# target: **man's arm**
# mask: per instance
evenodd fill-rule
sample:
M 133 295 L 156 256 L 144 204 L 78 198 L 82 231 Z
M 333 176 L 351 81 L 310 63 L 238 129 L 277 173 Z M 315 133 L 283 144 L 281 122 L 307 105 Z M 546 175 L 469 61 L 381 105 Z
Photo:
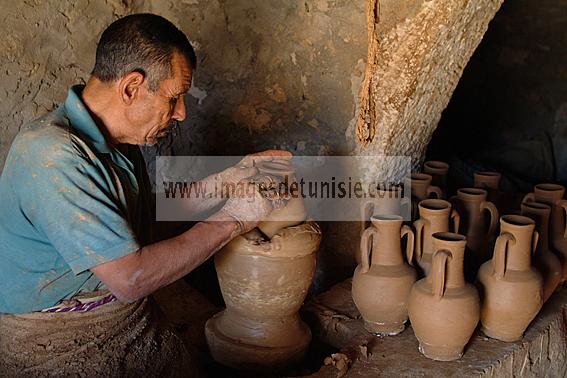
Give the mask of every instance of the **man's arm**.
M 179 236 L 143 247 L 137 251 L 116 260 L 93 267 L 91 270 L 121 302 L 130 302 L 146 296 L 163 287 L 179 279 L 200 265 L 222 247 L 241 232 L 241 228 L 235 219 L 220 212 L 203 222 L 200 222 Z

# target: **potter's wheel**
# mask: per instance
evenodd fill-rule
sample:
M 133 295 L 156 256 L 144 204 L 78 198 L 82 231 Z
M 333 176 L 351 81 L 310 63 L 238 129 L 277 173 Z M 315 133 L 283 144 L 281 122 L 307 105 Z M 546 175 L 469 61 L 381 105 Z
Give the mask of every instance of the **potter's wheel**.
M 219 329 L 218 324 L 221 317 L 225 314 L 226 310 L 217 314 L 207 321 L 205 328 L 205 333 L 211 353 L 214 359 L 227 366 L 240 370 L 259 372 L 268 372 L 281 371 L 287 369 L 301 362 L 307 352 L 311 339 L 311 331 L 304 323 L 300 323 L 303 330 L 302 337 L 295 339 L 293 344 L 285 346 L 276 346 L 270 347 L 248 344 L 238 339 L 232 338 L 226 335 Z

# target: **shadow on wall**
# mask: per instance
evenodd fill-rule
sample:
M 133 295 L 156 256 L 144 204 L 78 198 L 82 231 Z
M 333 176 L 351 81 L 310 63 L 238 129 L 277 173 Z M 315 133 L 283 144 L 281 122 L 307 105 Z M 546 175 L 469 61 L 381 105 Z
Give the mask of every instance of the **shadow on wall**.
M 468 64 L 456 90 L 434 134 L 427 153 L 429 159 L 443 159 L 451 162 L 456 186 L 472 186 L 472 172 L 478 169 L 493 169 L 503 172 L 502 190 L 528 192 L 535 183 L 546 181 L 558 181 L 565 185 L 567 181 L 567 1 L 541 0 L 505 1 L 491 24 L 480 45 Z

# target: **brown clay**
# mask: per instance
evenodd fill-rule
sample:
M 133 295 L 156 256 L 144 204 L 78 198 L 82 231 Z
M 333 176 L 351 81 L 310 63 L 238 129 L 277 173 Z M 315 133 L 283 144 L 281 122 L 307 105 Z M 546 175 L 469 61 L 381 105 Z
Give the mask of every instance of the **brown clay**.
M 286 227 L 298 225 L 306 219 L 307 214 L 301 193 L 295 193 L 287 202 L 284 208 L 274 209 L 266 219 L 259 223 L 257 227 L 267 236 L 271 238 L 280 230 Z M 256 166 L 260 173 L 271 175 L 279 177 L 290 185 L 295 181 L 294 174 L 294 167 L 288 161 L 283 160 L 279 161 L 265 161 L 259 162 Z
M 386 188 L 378 188 L 376 198 L 362 202 L 361 207 L 361 224 L 360 233 L 364 232 L 371 224 L 369 219 L 373 216 L 386 215 L 401 215 L 403 206 L 411 205 L 411 198 L 402 196 L 404 190 L 399 186 L 390 186 Z M 355 258 L 357 263 L 360 263 L 360 253 L 356 253 Z
M 536 225 L 536 229 L 539 234 L 539 240 L 534 257 L 534 265 L 542 274 L 544 281 L 543 301 L 546 302 L 558 286 L 562 279 L 562 270 L 561 263 L 557 256 L 549 250 L 549 220 L 551 209 L 548 205 L 536 202 L 526 202 L 521 205 L 521 214 L 534 220 Z
M 425 161 L 423 168 L 423 172 L 432 175 L 432 184 L 440 188 L 443 194 L 442 198 L 445 198 L 447 191 L 447 177 L 449 170 L 449 164 L 441 161 Z
M 474 187 L 484 189 L 488 192 L 488 200 L 496 204 L 498 200 L 498 194 L 499 186 L 501 178 L 501 174 L 497 172 L 487 171 L 478 171 L 474 173 Z
M 315 271 L 316 255 L 321 239 L 321 230 L 315 222 L 307 222 L 297 226 L 284 228 L 269 241 L 264 240 L 257 230 L 235 238 L 215 255 L 215 265 L 223 297 L 227 308 L 207 321 L 205 332 L 212 356 L 217 361 L 237 369 L 255 371 L 277 371 L 303 360 L 311 339 L 310 329 L 299 318 L 298 311 L 306 296 Z
M 418 219 L 418 211 L 417 204 L 421 201 L 429 198 L 433 195 L 438 199 L 443 197 L 443 192 L 439 187 L 432 185 L 432 176 L 428 174 L 422 173 L 412 173 L 410 177 L 411 192 L 412 208 L 412 220 Z
M 453 220 L 453 230 L 458 231 L 460 219 L 458 212 L 451 209 L 451 204 L 445 200 L 437 199 L 428 199 L 420 202 L 418 206 L 420 218 L 414 222 L 414 227 L 416 231 L 415 258 L 417 263 L 423 271 L 425 275 L 429 274 L 431 267 L 434 250 L 433 239 L 432 235 L 437 232 L 446 232 L 450 231 L 449 221 Z
M 562 280 L 567 280 L 567 224 L 566 220 L 567 214 L 567 202 L 563 198 L 566 189 L 561 185 L 549 183 L 543 183 L 535 186 L 533 193 L 530 193 L 525 196 L 523 202 L 530 202 L 535 201 L 547 204 L 551 207 L 550 228 L 549 238 L 551 247 L 558 255 L 561 261 L 563 270 Z
M 411 262 L 414 248 L 414 236 L 410 227 L 402 225 L 404 219 L 400 216 L 378 216 L 371 218 L 372 226 L 365 230 L 361 238 L 361 262 L 355 270 L 352 283 L 352 297 L 364 320 L 365 327 L 370 333 L 382 335 L 394 335 L 403 331 L 408 318 L 407 309 L 407 302 L 411 288 L 417 277 L 416 270 L 406 263 L 402 254 L 400 239 L 407 235 L 406 255 L 407 261 Z
M 491 258 L 491 252 L 490 245 L 494 237 L 499 217 L 499 213 L 495 205 L 491 202 L 487 200 L 487 194 L 486 190 L 477 188 L 462 188 L 457 191 L 457 196 L 453 196 L 450 200 L 458 211 L 461 216 L 460 233 L 466 236 L 467 240 L 467 247 L 471 253 L 470 258 L 470 263 L 467 267 L 467 273 L 474 277 L 479 267 L 485 262 Z M 490 220 L 487 224 L 484 214 L 485 210 L 489 212 Z
M 425 278 L 418 281 L 412 288 L 409 301 L 409 317 L 415 334 L 419 342 L 419 349 L 422 354 L 431 359 L 442 361 L 456 360 L 462 356 L 464 348 L 474 331 L 479 320 L 480 306 L 479 296 L 475 287 L 465 281 L 463 267 L 466 238 L 460 234 L 442 232 L 433 234 L 435 253 L 433 259 L 433 265 L 431 273 Z
M 483 264 L 478 273 L 478 281 L 482 298 L 481 318 L 482 330 L 487 336 L 507 342 L 513 342 L 521 339 L 525 330 L 538 313 L 543 303 L 543 279 L 539 271 L 532 266 L 531 259 L 531 254 L 537 243 L 538 233 L 534 231 L 535 223 L 531 218 L 515 215 L 507 215 L 500 218 L 501 232 L 497 239 L 493 259 Z

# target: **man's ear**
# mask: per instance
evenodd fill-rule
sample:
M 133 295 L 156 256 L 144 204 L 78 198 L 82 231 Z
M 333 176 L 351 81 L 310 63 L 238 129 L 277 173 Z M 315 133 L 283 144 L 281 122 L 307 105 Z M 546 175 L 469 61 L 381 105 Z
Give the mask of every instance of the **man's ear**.
M 119 95 L 124 104 L 131 105 L 136 98 L 139 95 L 145 80 L 144 74 L 140 72 L 134 71 L 122 77 L 119 83 L 118 90 L 119 88 Z

